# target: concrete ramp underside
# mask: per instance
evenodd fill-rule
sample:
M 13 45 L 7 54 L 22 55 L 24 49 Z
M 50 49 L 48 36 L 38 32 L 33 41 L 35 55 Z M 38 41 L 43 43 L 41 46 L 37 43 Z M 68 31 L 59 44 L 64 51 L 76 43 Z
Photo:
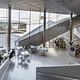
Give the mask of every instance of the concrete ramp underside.
M 62 20 L 56 23 L 51 23 L 48 25 L 47 23 L 46 32 L 46 41 L 48 41 L 58 36 L 59 35 L 60 35 L 68 31 L 69 29 L 70 23 L 70 19 L 66 19 Z M 19 42 L 19 46 L 23 46 L 28 47 L 29 45 L 33 45 L 37 46 L 43 43 L 43 26 L 41 26 L 39 27 L 34 30 L 30 32 L 30 36 L 29 38 L 29 33 L 25 35 L 18 40 Z M 80 26 L 80 16 L 77 16 L 73 18 L 73 27 L 77 27 Z M 40 32 L 39 30 L 40 28 Z

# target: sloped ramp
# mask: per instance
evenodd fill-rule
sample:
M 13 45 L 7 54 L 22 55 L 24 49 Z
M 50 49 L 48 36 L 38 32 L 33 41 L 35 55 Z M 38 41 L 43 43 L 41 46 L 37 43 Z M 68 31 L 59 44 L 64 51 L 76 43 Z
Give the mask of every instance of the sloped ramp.
M 70 19 L 68 18 L 66 19 L 64 19 L 59 21 L 55 23 L 54 22 L 50 22 L 48 23 L 47 21 L 46 28 L 46 41 L 48 41 L 58 36 L 59 35 L 60 35 L 68 31 L 69 29 L 70 23 Z M 28 47 L 30 45 L 35 45 L 35 46 L 39 45 L 43 43 L 43 25 L 40 26 L 32 31 L 30 33 L 26 34 L 16 41 L 16 43 L 17 41 L 19 46 L 23 46 Z M 80 24 L 80 16 L 75 16 L 73 19 L 73 27 L 78 27 Z M 29 36 L 30 34 L 30 38 Z

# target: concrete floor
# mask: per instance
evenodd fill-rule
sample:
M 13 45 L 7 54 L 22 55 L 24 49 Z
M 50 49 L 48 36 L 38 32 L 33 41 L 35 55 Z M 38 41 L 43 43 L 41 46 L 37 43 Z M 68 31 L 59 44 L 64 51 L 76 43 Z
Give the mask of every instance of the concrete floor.
M 42 56 L 38 53 L 39 54 L 32 54 L 30 58 L 30 62 L 20 63 L 20 61 L 17 57 L 13 58 L 12 62 L 10 63 L 8 68 L 3 78 L 3 80 L 36 80 L 36 67 L 44 66 L 48 66 L 61 65 L 65 65 L 69 64 L 69 65 L 73 64 L 77 64 L 80 63 L 80 59 L 78 58 L 73 57 L 69 55 L 69 53 L 68 49 L 64 50 L 60 49 L 50 48 L 47 54 L 47 56 Z

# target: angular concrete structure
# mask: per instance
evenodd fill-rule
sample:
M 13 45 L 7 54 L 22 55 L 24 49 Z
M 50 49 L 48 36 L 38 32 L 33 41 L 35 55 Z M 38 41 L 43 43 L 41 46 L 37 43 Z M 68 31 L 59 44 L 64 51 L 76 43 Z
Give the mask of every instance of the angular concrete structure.
M 48 22 L 46 26 L 47 26 L 46 29 L 46 41 L 48 41 L 58 36 L 59 35 L 60 35 L 68 31 L 69 29 L 70 23 L 70 19 L 64 19 L 60 21 L 59 21 L 56 23 L 52 23 L 52 22 L 48 24 Z M 43 25 L 39 27 L 30 32 L 30 44 L 29 41 L 29 33 L 26 34 L 16 41 L 16 42 L 19 41 L 19 46 L 23 46 L 28 47 L 29 45 L 33 45 L 37 46 L 43 43 Z M 80 26 L 80 16 L 75 16 L 73 19 L 73 23 L 72 26 L 73 24 L 73 28 L 76 27 Z M 40 33 L 39 31 L 40 28 Z

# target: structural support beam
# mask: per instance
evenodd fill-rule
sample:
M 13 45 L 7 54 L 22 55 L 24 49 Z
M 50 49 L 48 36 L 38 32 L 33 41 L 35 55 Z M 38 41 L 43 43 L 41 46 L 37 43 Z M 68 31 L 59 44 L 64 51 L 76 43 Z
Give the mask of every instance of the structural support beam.
M 73 14 L 71 12 L 70 17 L 70 45 L 72 45 L 72 34 L 73 30 L 72 19 Z
M 31 41 L 30 37 L 31 35 L 30 36 L 31 26 L 31 7 L 30 9 L 29 20 L 29 47 L 30 49 Z
M 46 9 L 44 9 L 44 25 L 43 36 L 43 47 L 45 47 L 46 37 Z
M 11 5 L 9 3 L 8 8 L 8 54 L 10 52 L 11 48 Z

